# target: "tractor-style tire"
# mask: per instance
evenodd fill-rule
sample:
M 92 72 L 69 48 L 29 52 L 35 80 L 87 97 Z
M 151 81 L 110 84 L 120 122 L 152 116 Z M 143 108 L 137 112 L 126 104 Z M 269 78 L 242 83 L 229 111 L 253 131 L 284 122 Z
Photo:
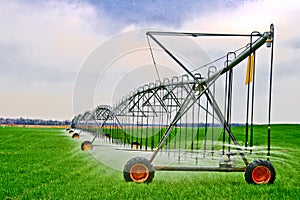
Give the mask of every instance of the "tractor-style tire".
M 93 149 L 93 145 L 92 142 L 88 141 L 84 141 L 81 145 L 81 150 L 84 151 L 92 150 Z
M 79 134 L 78 133 L 74 133 L 72 136 L 73 139 L 79 139 Z
M 153 181 L 155 171 L 152 164 L 145 158 L 141 157 L 136 157 L 131 159 L 125 164 L 123 172 L 123 175 L 126 182 L 130 182 L 133 181 L 137 183 L 149 183 Z
M 69 130 L 69 134 L 73 134 L 75 132 L 73 130 Z
M 276 172 L 274 166 L 268 160 L 264 160 L 258 159 L 250 163 L 246 168 L 245 175 L 245 179 L 247 183 L 252 184 L 273 184 L 276 178 Z

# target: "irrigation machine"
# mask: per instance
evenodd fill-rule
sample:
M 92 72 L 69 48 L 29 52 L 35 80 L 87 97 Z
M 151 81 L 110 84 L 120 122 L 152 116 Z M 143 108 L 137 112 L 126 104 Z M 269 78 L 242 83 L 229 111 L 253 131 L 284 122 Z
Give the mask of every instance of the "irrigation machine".
M 203 171 L 226 172 L 244 172 L 246 182 L 256 184 L 273 184 L 277 175 L 273 166 L 270 161 L 271 106 L 274 36 L 274 28 L 272 23 L 269 31 L 262 33 L 255 31 L 249 34 L 188 33 L 182 32 L 158 32 L 152 31 L 146 33 L 150 54 L 156 68 L 155 56 L 151 46 L 155 45 L 163 51 L 184 72 L 182 75 L 155 81 L 144 85 L 127 94 L 112 106 L 100 105 L 92 111 L 77 116 L 72 120 L 71 131 L 76 130 L 88 132 L 92 136 L 91 140 L 83 141 L 80 149 L 96 151 L 95 141 L 99 140 L 108 145 L 112 145 L 117 151 L 136 152 L 138 156 L 130 157 L 124 164 L 123 173 L 125 181 L 133 181 L 139 183 L 149 183 L 153 180 L 155 171 Z M 248 40 L 243 46 L 236 50 L 228 52 L 224 55 L 191 70 L 187 63 L 182 60 L 163 43 L 164 37 L 188 37 L 204 39 L 209 38 L 216 40 L 220 38 L 242 38 Z M 264 105 L 267 111 L 267 124 L 265 134 L 265 147 L 257 153 L 254 144 L 254 103 L 262 103 L 256 101 L 255 94 L 256 70 L 255 66 L 258 50 L 264 46 L 270 54 L 262 56 L 270 59 L 268 70 L 268 75 L 264 78 L 267 90 L 265 93 L 267 101 Z M 241 105 L 245 118 L 243 125 L 244 132 L 234 133 L 232 119 L 233 96 L 235 87 L 233 83 L 235 66 L 243 66 L 242 61 L 246 62 L 245 105 Z M 73 137 L 79 137 L 79 133 L 74 133 Z M 222 88 L 218 88 L 221 82 Z M 261 155 L 265 159 L 260 159 Z

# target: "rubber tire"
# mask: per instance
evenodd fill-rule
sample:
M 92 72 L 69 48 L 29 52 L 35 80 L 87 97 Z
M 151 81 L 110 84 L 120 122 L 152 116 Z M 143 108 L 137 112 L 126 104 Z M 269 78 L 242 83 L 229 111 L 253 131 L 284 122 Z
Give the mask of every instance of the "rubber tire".
M 274 167 L 270 161 L 266 160 L 257 159 L 249 164 L 248 165 L 246 168 L 245 173 L 245 179 L 247 183 L 252 184 L 273 184 L 276 178 L 276 172 Z M 258 166 L 263 166 L 269 169 L 270 170 L 270 174 L 271 176 L 268 182 L 258 183 L 255 182 L 252 177 L 253 170 L 257 167 L 260 167 Z
M 93 145 L 92 142 L 88 141 L 84 141 L 81 145 L 81 150 L 84 151 L 92 150 L 93 149 Z
M 74 133 L 72 136 L 73 139 L 79 139 L 79 134 L 78 133 Z
M 124 178 L 126 182 L 131 182 L 133 181 L 137 183 L 151 183 L 154 177 L 155 171 L 152 164 L 146 158 L 140 157 L 136 157 L 131 159 L 125 164 L 124 168 L 123 173 Z M 148 172 L 149 173 L 147 178 L 139 181 L 135 180 L 133 180 L 130 174 L 131 168 L 137 165 L 138 164 L 140 164 L 147 168 Z
M 140 143 L 136 142 L 132 142 L 131 145 L 131 149 L 136 149 L 136 150 L 140 149 Z

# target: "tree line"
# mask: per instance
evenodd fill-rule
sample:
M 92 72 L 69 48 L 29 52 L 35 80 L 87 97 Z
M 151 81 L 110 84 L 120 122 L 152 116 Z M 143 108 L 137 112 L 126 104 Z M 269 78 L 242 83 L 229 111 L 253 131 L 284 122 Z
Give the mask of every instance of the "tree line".
M 56 120 L 51 120 L 35 119 L 23 118 L 21 117 L 16 119 L 8 118 L 0 118 L 0 124 L 9 124 L 14 125 L 12 124 L 21 125 L 70 125 L 70 121 L 66 120 L 62 121 Z

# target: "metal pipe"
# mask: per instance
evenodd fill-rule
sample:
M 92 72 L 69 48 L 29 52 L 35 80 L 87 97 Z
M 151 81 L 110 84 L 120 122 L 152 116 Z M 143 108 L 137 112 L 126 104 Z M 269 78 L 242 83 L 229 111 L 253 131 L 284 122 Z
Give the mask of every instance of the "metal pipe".
M 270 73 L 269 96 L 268 120 L 268 149 L 267 158 L 269 161 L 270 155 L 270 143 L 271 125 L 271 109 L 272 91 L 272 86 L 273 68 L 273 64 L 274 42 L 274 26 L 275 25 L 271 24 L 270 29 L 271 29 L 272 39 L 271 44 L 272 42 L 271 50 Z
M 222 113 L 216 101 L 208 89 L 206 93 L 205 93 L 211 105 L 215 110 L 216 114 L 217 115 L 219 119 L 222 123 L 230 138 L 233 142 L 235 146 L 236 149 L 238 150 L 241 157 L 246 166 L 248 165 L 248 161 L 245 156 L 245 155 L 242 151 L 242 150 L 239 146 L 236 139 L 233 134 L 230 128 L 230 127 L 226 121 L 225 118 Z
M 267 40 L 268 39 L 272 38 L 272 33 L 270 32 L 266 32 L 252 44 L 251 48 L 249 47 L 247 48 L 242 52 L 233 60 L 229 63 L 227 67 L 220 70 L 219 69 L 219 73 L 216 73 L 211 76 L 211 77 L 204 80 L 203 81 L 203 82 L 208 83 L 216 78 L 216 77 L 225 73 L 237 65 L 259 48 L 264 44 Z
M 150 34 L 148 34 L 149 32 L 147 34 L 163 49 L 174 61 L 178 64 L 192 77 L 196 80 L 196 77 L 177 59 L 169 50 L 152 35 Z
M 236 36 L 243 37 L 248 37 L 252 35 L 248 34 L 236 34 L 216 33 L 196 33 L 178 32 L 169 32 L 153 31 L 150 31 L 146 32 L 146 35 L 154 35 L 171 36 L 190 36 L 194 37 L 203 36 L 213 36 L 218 37 L 216 36 L 225 37 L 223 36 L 230 37 L 238 37 Z M 256 35 L 257 36 L 261 36 L 261 35 L 258 31 Z
M 149 32 L 147 34 L 173 59 L 199 84 L 195 89 L 190 91 L 188 95 L 186 95 L 190 98 L 186 98 L 183 104 L 178 111 L 170 124 L 167 129 L 164 135 L 160 141 L 156 149 L 150 159 L 150 163 L 154 160 L 157 154 L 163 143 L 170 134 L 177 122 L 190 107 L 190 103 L 192 102 L 194 93 L 193 92 L 199 89 L 205 91 L 197 97 L 199 98 L 204 92 L 209 100 L 210 96 L 204 88 L 204 85 L 209 85 L 209 83 L 228 71 L 240 63 L 254 51 L 261 47 L 266 41 L 268 39 L 272 37 L 272 32 L 266 32 L 259 38 L 255 41 L 251 47 L 249 47 L 242 52 L 230 63 L 224 68 L 210 77 L 200 82 L 196 78 L 173 54 L 169 51 Z M 221 112 L 218 108 L 216 102 L 211 102 L 212 106 L 214 106 L 216 110 L 216 113 L 219 119 L 224 125 L 230 137 L 236 146 L 238 145 L 236 140 L 232 133 Z M 242 148 L 237 147 L 243 160 L 246 165 L 248 165 L 248 162 L 244 154 L 241 149 Z M 202 36 L 207 34 L 197 34 L 194 36 Z M 185 34 L 184 32 L 179 34 Z M 209 35 L 212 36 L 214 35 Z M 222 35 L 217 35 L 220 36 Z
M 206 171 L 223 172 L 243 172 L 245 171 L 245 167 L 237 167 L 225 168 L 219 167 L 201 166 L 154 166 L 154 169 L 157 171 Z

